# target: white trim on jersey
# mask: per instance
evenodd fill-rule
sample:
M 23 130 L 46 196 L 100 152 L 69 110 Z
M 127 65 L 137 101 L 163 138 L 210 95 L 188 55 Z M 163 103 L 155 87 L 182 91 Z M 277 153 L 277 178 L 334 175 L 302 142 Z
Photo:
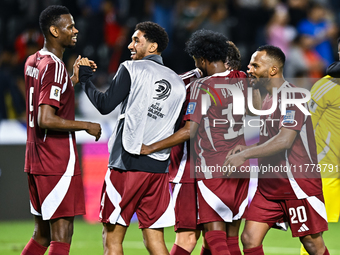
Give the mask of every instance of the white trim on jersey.
M 185 141 L 183 146 L 183 155 L 176 175 L 172 182 L 175 183 L 179 183 L 181 180 L 183 176 L 185 168 L 187 161 L 188 154 L 187 151 L 187 141 Z
M 244 213 L 246 208 L 248 205 L 248 194 L 247 196 L 241 204 L 238 211 L 238 214 L 233 217 L 233 220 L 237 220 L 241 219 Z
M 65 197 L 70 185 L 73 174 L 74 176 L 75 164 L 76 160 L 75 155 L 73 144 L 73 141 L 71 132 L 69 132 L 69 147 L 70 155 L 67 167 L 65 172 L 51 192 L 48 195 L 43 202 L 41 206 L 42 216 L 43 220 L 49 220 L 53 215 Z
M 44 77 L 48 69 L 48 64 L 47 64 L 44 72 L 41 79 L 41 84 L 42 84 Z
M 300 135 L 302 142 L 306 151 L 311 163 L 314 163 L 311 157 L 310 152 L 308 141 L 306 125 L 305 123 L 302 127 L 299 135 Z
M 178 195 L 182 185 L 182 183 L 176 183 L 174 187 L 174 189 L 172 194 L 173 204 L 175 208 L 176 204 L 176 203 Z
M 169 204 L 166 210 L 160 218 L 149 227 L 151 229 L 161 228 L 173 226 L 175 225 L 175 217 L 174 206 L 173 201 L 169 190 L 169 194 L 170 198 Z
M 217 151 L 214 145 L 213 139 L 211 133 L 209 119 L 208 117 L 204 117 L 204 129 L 206 133 L 208 140 L 209 140 L 212 147 L 215 151 Z
M 56 55 L 51 52 L 45 50 L 41 50 L 38 52 L 42 55 L 50 55 L 52 59 L 56 64 L 55 71 L 54 82 L 61 84 L 62 82 L 63 75 L 65 70 L 65 66 L 63 64 L 62 60 L 57 57 Z
M 318 88 L 315 92 L 313 98 L 314 98 L 316 102 L 317 101 L 322 98 L 324 94 L 325 94 L 330 90 L 338 84 L 335 83 L 331 80 L 329 81 L 323 85 Z
M 201 160 L 201 170 L 204 169 L 206 170 L 202 171 L 204 173 L 205 179 L 211 179 L 212 177 L 212 173 L 210 171 L 206 171 L 207 167 L 206 169 L 206 161 L 204 157 L 203 156 L 204 151 L 201 145 L 201 143 L 202 139 L 200 138 L 198 142 L 198 145 L 201 150 L 199 154 L 200 155 L 198 155 Z
M 320 162 L 326 155 L 329 151 L 330 149 L 329 145 L 331 137 L 331 132 L 328 132 L 328 134 L 327 138 L 325 142 L 326 144 L 322 151 L 317 155 L 318 162 Z
M 229 207 L 223 203 L 223 201 L 215 194 L 204 184 L 202 180 L 197 182 L 201 194 L 205 201 L 225 222 L 232 222 L 233 220 L 233 213 Z
M 197 100 L 198 97 L 200 93 L 200 88 L 205 81 L 211 77 L 209 76 L 204 78 L 203 78 L 195 81 L 192 87 L 191 93 L 190 95 L 190 99 Z
M 122 198 L 121 196 L 112 183 L 110 179 L 111 170 L 109 168 L 106 173 L 105 179 L 106 189 L 106 193 L 109 199 L 115 208 L 109 217 L 109 220 L 111 224 L 116 224 L 117 222 L 122 225 L 124 226 L 128 226 L 127 225 L 121 216 L 121 208 L 119 204 L 121 202 Z
M 327 221 L 327 215 L 326 211 L 325 204 L 316 197 L 314 196 L 310 196 L 312 197 L 308 197 L 307 200 L 316 212 L 323 218 Z
M 31 202 L 30 200 L 30 210 L 31 214 L 35 215 L 36 216 L 41 216 L 41 214 L 40 213 L 36 211 Z

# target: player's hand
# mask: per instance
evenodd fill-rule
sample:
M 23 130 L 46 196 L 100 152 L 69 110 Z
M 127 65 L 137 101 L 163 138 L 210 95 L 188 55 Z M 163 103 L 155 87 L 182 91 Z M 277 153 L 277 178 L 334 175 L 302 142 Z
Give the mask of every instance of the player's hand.
M 226 157 L 226 158 L 231 155 L 238 153 L 246 149 L 248 147 L 244 145 L 236 145 L 234 148 L 229 151 Z
M 224 162 L 223 167 L 225 167 L 229 170 L 223 173 L 223 174 L 228 176 L 229 177 L 233 171 L 232 170 L 242 165 L 246 160 L 246 159 L 243 154 L 245 153 L 239 152 L 241 153 L 232 154 L 234 155 L 227 156 Z
M 70 77 L 72 82 L 74 85 L 78 83 L 79 81 L 79 62 L 81 58 L 80 54 L 75 61 L 73 67 L 73 73 L 72 77 Z
M 100 124 L 96 123 L 88 122 L 88 126 L 86 130 L 87 133 L 91 135 L 96 137 L 95 141 L 98 141 L 101 136 L 101 128 Z
M 142 144 L 141 151 L 140 150 L 140 155 L 148 155 L 152 153 L 153 153 L 152 146 L 147 146 L 149 145 Z
M 79 65 L 82 65 L 91 67 L 92 71 L 95 72 L 97 68 L 97 66 L 95 62 L 85 57 L 86 58 L 81 58 L 79 62 Z

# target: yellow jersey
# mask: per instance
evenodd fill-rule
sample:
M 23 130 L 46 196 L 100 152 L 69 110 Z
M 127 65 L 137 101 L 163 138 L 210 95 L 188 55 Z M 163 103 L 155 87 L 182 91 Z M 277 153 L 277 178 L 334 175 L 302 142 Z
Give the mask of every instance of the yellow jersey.
M 311 114 L 317 147 L 318 163 L 321 164 L 321 173 L 322 177 L 335 178 L 339 178 L 340 174 L 340 106 L 340 78 L 334 78 L 328 75 L 327 75 L 314 84 L 311 90 L 311 99 L 309 102 L 309 107 Z

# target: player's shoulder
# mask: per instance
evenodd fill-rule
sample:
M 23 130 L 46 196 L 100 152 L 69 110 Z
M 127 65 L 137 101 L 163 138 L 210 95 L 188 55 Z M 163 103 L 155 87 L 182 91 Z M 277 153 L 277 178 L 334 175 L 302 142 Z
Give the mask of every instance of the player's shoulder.
M 328 75 L 326 75 L 315 83 L 311 89 L 311 94 L 312 98 L 317 99 L 319 99 L 326 95 L 331 96 L 338 96 L 338 94 L 340 91 L 340 79 L 338 78 L 334 78 Z

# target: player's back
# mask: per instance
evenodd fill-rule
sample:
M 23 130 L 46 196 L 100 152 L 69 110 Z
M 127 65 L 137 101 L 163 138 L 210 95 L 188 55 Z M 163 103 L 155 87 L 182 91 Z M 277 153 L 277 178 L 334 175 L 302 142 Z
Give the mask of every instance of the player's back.
M 233 115 L 233 109 L 234 103 L 237 98 L 233 92 L 236 88 L 241 93 L 245 100 L 247 96 L 247 86 L 246 73 L 239 71 L 227 71 L 222 73 L 218 73 L 206 78 L 200 79 L 195 82 L 192 95 L 196 95 L 197 107 L 196 111 L 200 111 L 205 109 L 205 105 L 206 99 L 198 98 L 207 93 L 209 96 L 209 101 L 210 105 L 206 113 L 202 115 L 195 143 L 195 151 L 198 156 L 196 162 L 196 166 L 222 166 L 226 156 L 229 151 L 238 144 L 245 145 L 244 135 L 244 122 L 243 124 L 244 115 Z M 223 173 L 215 173 L 216 177 Z

